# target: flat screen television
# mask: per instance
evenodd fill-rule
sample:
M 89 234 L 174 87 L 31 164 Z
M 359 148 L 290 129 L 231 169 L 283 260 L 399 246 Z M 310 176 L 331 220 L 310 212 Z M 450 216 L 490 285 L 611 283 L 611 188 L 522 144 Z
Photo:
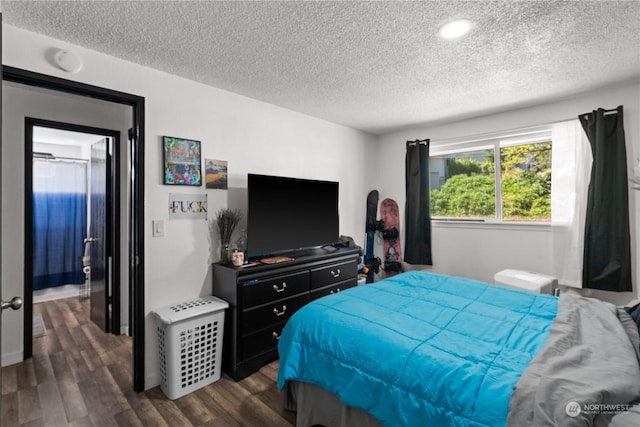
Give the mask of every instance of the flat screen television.
M 320 247 L 338 242 L 339 236 L 339 186 L 337 182 L 303 179 L 254 174 L 248 174 L 247 251 L 247 257 L 252 258 L 261 257 L 304 249 Z

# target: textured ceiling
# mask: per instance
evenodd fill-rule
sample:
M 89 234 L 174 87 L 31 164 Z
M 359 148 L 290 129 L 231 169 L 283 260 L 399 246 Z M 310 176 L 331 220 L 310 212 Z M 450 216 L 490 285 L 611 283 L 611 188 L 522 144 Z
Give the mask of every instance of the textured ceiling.
M 5 23 L 283 107 L 376 134 L 420 124 L 436 123 L 516 108 L 565 97 L 640 76 L 640 1 L 425 1 L 421 2 L 389 1 L 290 1 L 284 2 L 248 1 L 110 1 L 3 1 L 3 21 Z M 467 18 L 475 24 L 470 34 L 456 41 L 443 41 L 436 36 L 440 25 L 455 18 Z

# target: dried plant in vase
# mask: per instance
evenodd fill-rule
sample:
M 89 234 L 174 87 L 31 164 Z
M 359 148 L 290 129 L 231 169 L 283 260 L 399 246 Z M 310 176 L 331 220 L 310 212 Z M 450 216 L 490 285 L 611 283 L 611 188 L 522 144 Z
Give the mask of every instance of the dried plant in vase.
M 232 210 L 227 208 L 223 208 L 218 211 L 216 216 L 217 226 L 217 230 L 220 241 L 220 263 L 225 264 L 229 263 L 229 245 L 232 233 L 242 218 L 242 212 L 238 209 Z

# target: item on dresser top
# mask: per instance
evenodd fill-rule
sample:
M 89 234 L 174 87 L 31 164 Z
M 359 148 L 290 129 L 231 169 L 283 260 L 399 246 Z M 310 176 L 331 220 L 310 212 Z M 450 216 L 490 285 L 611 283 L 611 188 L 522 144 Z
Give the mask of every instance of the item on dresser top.
M 260 262 L 264 264 L 273 264 L 291 261 L 295 260 L 294 259 L 294 258 L 282 256 L 277 256 L 279 257 L 269 257 L 261 259 Z
M 243 266 L 244 262 L 244 253 L 240 251 L 236 250 L 232 253 L 232 264 L 237 267 Z

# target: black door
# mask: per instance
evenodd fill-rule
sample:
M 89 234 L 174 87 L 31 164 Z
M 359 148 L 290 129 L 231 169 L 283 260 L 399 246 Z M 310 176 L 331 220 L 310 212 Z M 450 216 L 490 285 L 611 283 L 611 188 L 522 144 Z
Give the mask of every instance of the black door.
M 90 245 L 90 258 L 89 263 L 91 267 L 90 278 L 90 319 L 105 332 L 110 332 L 110 299 L 111 291 L 110 286 L 111 282 L 109 273 L 110 251 L 107 227 L 109 223 L 107 214 L 110 210 L 107 195 L 107 173 L 110 169 L 108 164 L 108 139 L 105 138 L 91 145 L 90 175 L 89 234 L 87 241 Z

